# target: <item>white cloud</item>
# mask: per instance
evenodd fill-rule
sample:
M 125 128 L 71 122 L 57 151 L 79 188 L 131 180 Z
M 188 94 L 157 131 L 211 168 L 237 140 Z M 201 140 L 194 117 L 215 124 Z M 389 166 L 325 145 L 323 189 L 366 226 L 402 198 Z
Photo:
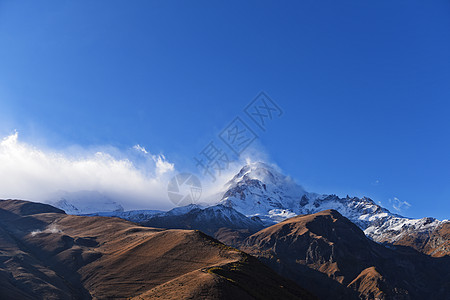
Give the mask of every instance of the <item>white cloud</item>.
M 400 212 L 411 207 L 411 204 L 406 201 L 403 201 L 396 197 L 392 198 L 394 199 L 389 199 L 389 201 L 392 205 L 392 206 L 396 211 Z
M 158 175 L 162 175 L 169 172 L 174 171 L 174 164 L 167 161 L 164 155 L 158 155 L 156 156 L 152 156 L 152 158 L 155 162 L 156 166 L 156 171 Z
M 192 172 L 200 178 L 203 190 L 200 203 L 210 203 L 219 201 L 224 190 L 224 186 L 240 169 L 243 165 L 252 161 L 268 161 L 267 157 L 264 152 L 253 147 L 247 150 L 245 155 L 236 160 L 231 162 L 225 170 L 215 172 L 215 181 L 207 174 L 203 174 L 199 169 L 189 170 L 177 170 L 174 164 L 168 160 L 163 154 L 154 155 L 143 146 L 138 144 L 128 149 L 122 150 L 109 146 L 93 148 L 77 146 L 72 146 L 63 150 L 55 150 L 39 148 L 21 141 L 17 132 L 0 140 L 0 199 L 21 199 L 48 203 L 52 203 L 61 199 L 61 195 L 73 194 L 80 195 L 77 193 L 96 195 L 95 191 L 101 194 L 96 201 L 101 203 L 105 197 L 121 205 L 125 210 L 140 209 L 158 209 L 165 210 L 173 208 L 174 204 L 168 199 L 167 186 L 170 179 L 179 172 Z M 91 201 L 86 198 L 87 203 Z
M 48 228 L 43 231 L 39 230 L 35 230 L 31 232 L 31 234 L 33 237 L 39 234 L 44 233 L 49 233 L 53 234 L 60 233 L 64 233 L 54 224 L 53 224 L 48 227 Z
M 168 172 L 174 171 L 174 164 L 167 161 L 164 155 L 160 154 L 161 155 L 151 155 L 146 149 L 146 148 L 138 144 L 132 147 L 139 152 L 142 152 L 144 156 L 149 157 L 154 161 L 156 168 L 156 172 L 159 176 Z
M 136 151 L 140 151 L 146 154 L 148 154 L 148 151 L 144 148 L 146 147 L 143 147 L 138 144 L 134 146 L 133 145 L 133 149 L 138 150 Z
M 142 208 L 167 209 L 173 206 L 167 197 L 167 182 L 175 172 L 175 166 L 162 155 L 152 155 L 143 147 L 137 145 L 133 148 L 141 152 L 144 157 L 138 157 L 129 151 L 123 151 L 110 147 L 104 147 L 101 151 L 72 146 L 70 151 L 57 151 L 45 149 L 39 149 L 31 145 L 21 142 L 17 132 L 0 140 L 0 199 L 12 198 L 46 202 L 50 202 L 52 195 L 59 191 L 75 192 L 80 191 L 97 191 L 120 203 L 126 209 L 138 209 Z

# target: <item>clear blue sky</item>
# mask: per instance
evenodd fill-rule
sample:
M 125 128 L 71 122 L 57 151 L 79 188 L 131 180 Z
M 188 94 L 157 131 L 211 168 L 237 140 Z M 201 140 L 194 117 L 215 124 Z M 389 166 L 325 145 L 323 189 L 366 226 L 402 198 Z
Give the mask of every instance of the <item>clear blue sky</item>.
M 263 89 L 283 108 L 284 115 L 270 123 L 266 132 L 255 130 L 260 137 L 258 144 L 265 149 L 271 160 L 311 191 L 373 197 L 392 210 L 389 200 L 396 197 L 412 205 L 401 214 L 413 217 L 434 216 L 442 219 L 450 217 L 450 1 L 245 1 L 6 1 L 0 0 L 0 135 L 5 136 L 17 129 L 25 142 L 61 149 L 70 145 L 112 145 L 121 149 L 140 143 L 154 153 L 163 153 L 182 168 L 192 168 L 192 158 L 236 116 L 242 116 L 242 109 Z

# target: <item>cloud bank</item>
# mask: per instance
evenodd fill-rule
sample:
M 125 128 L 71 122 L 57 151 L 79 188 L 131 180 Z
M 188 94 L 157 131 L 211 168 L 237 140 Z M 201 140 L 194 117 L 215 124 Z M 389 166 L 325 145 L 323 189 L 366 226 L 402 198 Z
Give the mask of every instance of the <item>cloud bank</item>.
M 162 155 L 154 155 L 138 144 L 125 152 L 110 147 L 105 151 L 94 151 L 87 149 L 77 149 L 74 154 L 73 151 L 57 151 L 40 149 L 20 141 L 17 132 L 0 140 L 0 199 L 23 199 L 51 203 L 55 194 L 59 192 L 96 191 L 120 203 L 126 210 L 143 208 L 166 209 L 174 207 L 167 197 L 167 184 L 169 180 L 176 172 L 174 164 L 170 162 Z

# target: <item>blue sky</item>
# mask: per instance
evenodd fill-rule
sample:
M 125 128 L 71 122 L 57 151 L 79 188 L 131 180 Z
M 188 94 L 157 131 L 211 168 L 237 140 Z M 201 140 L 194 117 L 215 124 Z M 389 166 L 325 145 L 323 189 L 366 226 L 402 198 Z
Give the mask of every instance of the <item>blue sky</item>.
M 118 149 L 127 149 L 138 143 L 154 154 L 163 154 L 181 170 L 195 170 L 193 159 L 211 140 L 219 142 L 217 136 L 237 115 L 249 124 L 260 138 L 251 146 L 311 191 L 371 197 L 391 209 L 395 198 L 409 203 L 410 207 L 403 206 L 401 213 L 413 217 L 434 216 L 442 219 L 450 217 L 450 3 L 446 1 L 410 1 L 248 1 L 131 1 L 54 1 L 38 2 L 0 1 L 0 136 L 5 137 L 18 130 L 21 140 L 31 145 L 56 151 L 77 145 L 82 148 L 108 145 Z M 242 109 L 261 91 L 265 91 L 283 110 L 283 115 L 272 120 L 264 133 L 247 118 Z

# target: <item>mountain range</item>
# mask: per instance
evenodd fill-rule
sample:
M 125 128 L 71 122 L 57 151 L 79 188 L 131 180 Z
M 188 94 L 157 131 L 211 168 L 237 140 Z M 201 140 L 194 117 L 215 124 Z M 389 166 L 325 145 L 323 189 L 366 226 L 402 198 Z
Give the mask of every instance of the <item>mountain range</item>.
M 304 299 L 450 299 L 450 222 L 433 218 L 411 219 L 393 213 L 365 197 L 341 197 L 308 192 L 290 178 L 267 164 L 259 162 L 246 165 L 226 183 L 216 202 L 208 205 L 192 204 L 167 211 L 151 210 L 124 211 L 121 205 L 95 192 L 63 193 L 49 205 L 17 200 L 0 200 L 0 298 L 15 299 Z
M 435 238 L 430 240 L 431 236 L 440 236 L 450 225 L 448 220 L 441 221 L 430 217 L 425 217 L 421 219 L 411 219 L 391 212 L 368 198 L 349 197 L 341 198 L 335 195 L 330 195 L 307 192 L 289 177 L 282 174 L 274 167 L 262 162 L 256 162 L 245 165 L 224 187 L 217 202 L 208 206 L 192 204 L 184 207 L 179 207 L 167 212 L 157 211 L 131 211 L 125 212 L 118 210 L 115 206 L 115 211 L 99 208 L 101 211 L 89 215 L 115 216 L 150 226 L 172 228 L 199 229 L 227 243 L 228 234 L 224 236 L 224 231 L 217 232 L 222 228 L 242 230 L 248 234 L 256 232 L 260 229 L 298 215 L 311 214 L 330 209 L 336 210 L 355 224 L 371 239 L 377 242 L 410 246 L 421 251 L 425 249 L 431 255 L 450 254 L 450 246 L 447 239 Z M 57 203 L 56 207 L 65 208 Z M 77 210 L 71 209 L 69 214 Z M 411 239 L 412 234 L 416 237 Z
M 115 217 L 75 216 L 48 205 L 18 200 L 0 200 L 0 299 L 255 299 L 448 299 L 450 288 L 450 256 L 442 255 L 433 257 L 404 246 L 392 247 L 377 243 L 367 237 L 359 227 L 335 210 L 326 210 L 318 213 L 296 216 L 264 228 L 239 240 L 234 249 L 197 230 L 167 229 L 144 226 Z
M 293 282 L 282 277 L 255 258 L 243 252 L 224 245 L 199 231 L 193 230 L 169 230 L 139 226 L 134 223 L 117 218 L 91 217 L 67 215 L 61 210 L 48 205 L 17 200 L 1 200 L 0 205 L 0 299 L 267 299 L 317 299 L 313 295 Z

